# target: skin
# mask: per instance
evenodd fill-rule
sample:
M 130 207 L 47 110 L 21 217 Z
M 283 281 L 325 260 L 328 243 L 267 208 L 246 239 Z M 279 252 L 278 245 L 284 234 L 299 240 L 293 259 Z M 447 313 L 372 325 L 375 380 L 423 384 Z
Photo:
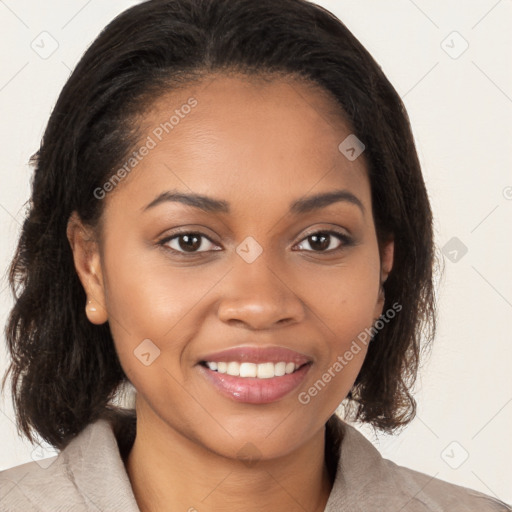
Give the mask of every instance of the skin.
M 82 224 L 74 213 L 67 230 L 77 271 L 90 301 L 86 311 L 90 321 L 99 325 L 108 320 L 123 369 L 137 390 L 137 437 L 125 465 L 141 511 L 188 510 L 212 511 L 233 510 L 323 510 L 332 487 L 323 458 L 325 423 L 350 390 L 365 358 L 365 346 L 307 406 L 299 403 L 298 394 L 309 389 L 350 346 L 351 342 L 383 312 L 381 285 L 392 268 L 393 242 L 378 245 L 372 213 L 370 188 L 364 154 L 351 163 L 337 148 L 351 132 L 334 100 L 320 88 L 290 78 L 265 81 L 254 78 L 221 75 L 159 98 L 145 113 L 145 137 L 193 95 L 199 104 L 168 134 L 107 197 L 100 232 Z M 278 401 L 266 405 L 239 403 L 220 394 L 199 372 L 198 361 L 206 354 L 241 345 L 257 347 L 282 346 L 304 354 L 314 361 L 302 385 Z M 143 211 L 160 193 L 170 190 L 203 194 L 229 202 L 231 213 L 210 213 L 176 202 L 165 202 Z M 342 189 L 358 197 L 363 209 L 345 200 L 305 214 L 289 214 L 289 203 L 302 197 Z M 158 242 L 174 234 L 177 227 L 206 235 L 196 253 L 187 253 L 181 237 L 160 246 Z M 317 247 L 308 235 L 331 228 L 352 238 L 351 245 L 331 235 L 328 252 Z M 248 235 L 255 239 L 264 252 L 249 264 L 235 250 Z M 160 350 L 159 356 L 147 367 L 133 353 L 144 339 L 150 339 Z M 249 464 L 240 459 L 239 450 L 252 451 L 256 462 Z M 184 257 L 173 254 L 170 248 L 183 252 Z

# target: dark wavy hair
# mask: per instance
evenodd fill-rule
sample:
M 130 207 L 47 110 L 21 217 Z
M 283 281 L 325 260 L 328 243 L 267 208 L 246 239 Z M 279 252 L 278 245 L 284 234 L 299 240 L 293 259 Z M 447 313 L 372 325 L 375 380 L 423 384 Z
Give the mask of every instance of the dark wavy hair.
M 7 346 L 12 360 L 1 385 L 3 391 L 8 375 L 12 373 L 11 387 L 18 429 L 33 443 L 32 428 L 49 444 L 61 449 L 88 424 L 101 417 L 112 417 L 122 409 L 111 402 L 122 385 L 129 381 L 120 364 L 108 323 L 99 326 L 89 323 L 84 311 L 86 296 L 76 272 L 66 230 L 68 219 L 74 210 L 88 226 L 99 226 L 104 203 L 93 194 L 136 147 L 143 111 L 162 94 L 217 73 L 239 73 L 252 76 L 295 77 L 318 85 L 339 103 L 354 134 L 364 143 L 378 241 L 395 238 L 394 267 L 385 284 L 385 310 L 398 302 L 403 309 L 374 336 L 361 370 L 345 402 L 349 416 L 389 432 L 407 424 L 415 415 L 416 404 L 411 394 L 423 348 L 429 346 L 435 331 L 435 302 L 433 286 L 434 249 L 431 211 L 409 121 L 403 102 L 374 59 L 338 18 L 321 7 L 304 0 L 149 0 L 126 10 L 114 19 L 89 47 L 64 86 L 48 122 L 40 148 L 30 159 L 34 169 L 31 200 L 8 278 L 15 301 L 6 329 Z

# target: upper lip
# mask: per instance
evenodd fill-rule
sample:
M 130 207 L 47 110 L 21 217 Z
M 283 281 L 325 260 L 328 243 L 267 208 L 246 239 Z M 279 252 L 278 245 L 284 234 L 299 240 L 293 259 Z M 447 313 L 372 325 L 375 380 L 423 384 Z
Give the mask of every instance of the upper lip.
M 261 347 L 239 346 L 217 352 L 208 354 L 201 358 L 199 362 L 228 362 L 232 361 L 243 362 L 250 362 L 255 364 L 269 362 L 275 363 L 284 362 L 292 362 L 299 366 L 311 362 L 311 358 L 293 350 L 281 347 Z

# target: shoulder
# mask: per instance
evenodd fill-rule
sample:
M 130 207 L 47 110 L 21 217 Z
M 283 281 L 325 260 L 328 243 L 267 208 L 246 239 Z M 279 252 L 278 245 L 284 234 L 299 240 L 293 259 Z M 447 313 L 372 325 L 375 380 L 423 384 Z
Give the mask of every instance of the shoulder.
M 22 511 L 27 512 L 49 510 L 64 497 L 71 506 L 70 510 L 82 511 L 87 509 L 83 507 L 83 500 L 79 499 L 70 479 L 66 473 L 64 465 L 58 462 L 59 456 L 55 456 L 39 461 L 28 462 L 0 472 L 0 512 Z M 47 501 L 51 498 L 51 503 Z
M 382 459 L 388 470 L 399 482 L 402 488 L 406 490 L 411 498 L 425 506 L 424 510 L 441 511 L 455 511 L 468 512 L 472 511 L 485 512 L 511 512 L 512 508 L 505 503 L 495 498 L 472 489 L 450 483 L 426 474 L 398 465 L 388 459 Z
M 422 512 L 512 512 L 512 508 L 504 502 L 471 489 L 449 483 L 429 475 L 404 467 L 384 458 L 367 438 L 353 427 L 339 419 L 330 421 L 331 436 L 337 434 L 342 438 L 338 455 L 338 464 L 333 489 L 325 512 L 348 511 L 381 512 L 385 511 Z
M 121 457 L 114 426 L 105 419 L 100 419 L 90 424 L 72 440 L 58 455 L 39 461 L 35 461 L 16 466 L 0 472 L 0 512 L 47 512 L 68 511 L 79 512 L 105 510 L 122 510 L 126 512 L 134 512 L 138 511 L 129 480 Z

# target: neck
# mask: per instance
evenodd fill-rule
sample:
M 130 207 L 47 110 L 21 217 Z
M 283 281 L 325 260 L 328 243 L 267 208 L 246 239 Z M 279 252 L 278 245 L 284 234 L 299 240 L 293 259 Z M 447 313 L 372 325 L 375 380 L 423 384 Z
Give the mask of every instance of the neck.
M 158 512 L 172 510 L 181 510 L 191 512 L 204 512 L 242 510 L 246 512 L 265 511 L 302 511 L 320 512 L 324 510 L 332 487 L 332 481 L 324 459 L 325 443 L 325 427 L 316 433 L 307 443 L 285 456 L 274 459 L 248 462 L 227 458 L 211 451 L 180 434 L 166 424 L 156 428 L 154 424 L 143 420 L 137 414 L 137 432 L 134 444 L 126 458 L 125 465 L 140 512 Z

